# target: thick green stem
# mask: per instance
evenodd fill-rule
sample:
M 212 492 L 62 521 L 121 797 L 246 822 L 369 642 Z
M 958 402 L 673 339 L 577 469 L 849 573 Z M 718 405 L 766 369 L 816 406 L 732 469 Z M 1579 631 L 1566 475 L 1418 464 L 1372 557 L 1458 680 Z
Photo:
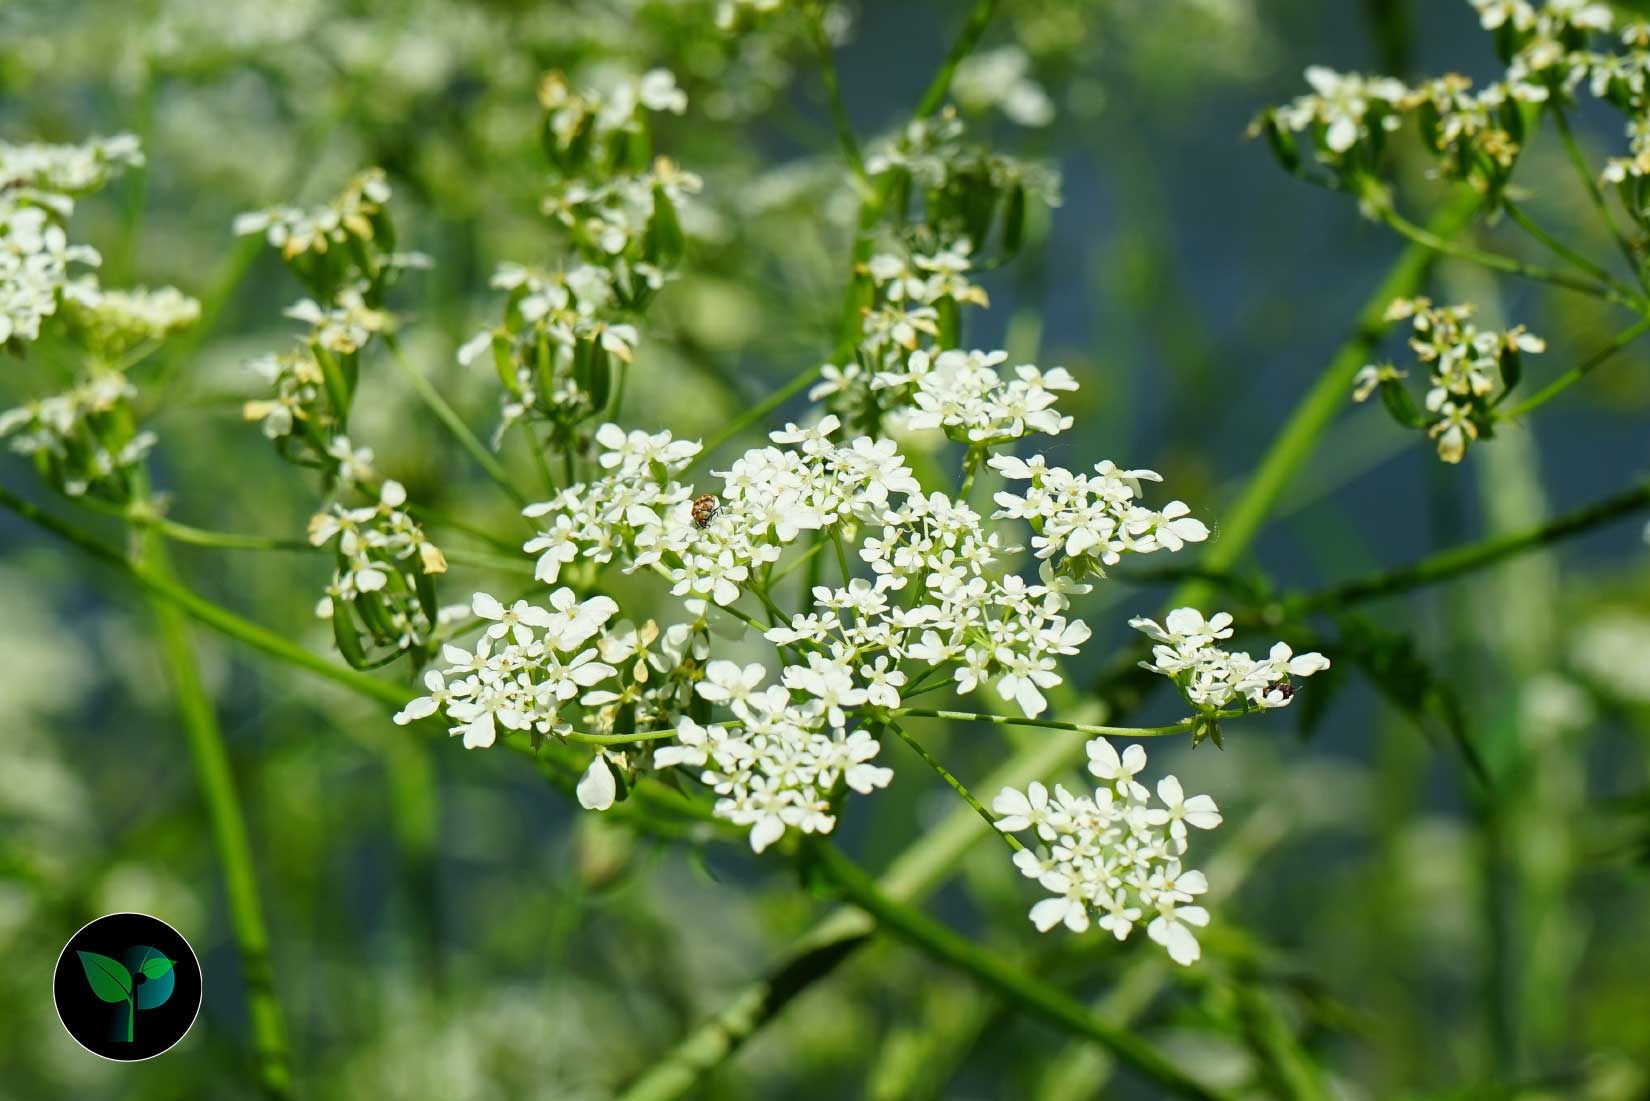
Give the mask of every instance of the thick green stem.
M 188 634 L 188 624 L 176 606 L 156 593 L 149 599 L 160 637 L 162 655 L 174 692 L 207 810 L 213 842 L 223 872 L 229 917 L 241 964 L 259 1087 L 267 1097 L 286 1098 L 292 1095 L 292 1071 L 282 1014 L 274 989 L 274 971 L 247 829 L 227 754 L 211 700 L 202 683 Z M 142 539 L 143 569 L 167 576 L 164 544 L 152 533 Z
M 845 899 L 870 914 L 883 927 L 922 950 L 926 955 L 959 968 L 1029 1013 L 1090 1040 L 1111 1052 L 1120 1060 L 1176 1096 L 1205 1099 L 1224 1099 L 1228 1094 L 1196 1080 L 1133 1033 L 1099 1021 L 1078 1001 L 1037 979 L 1024 967 L 1004 960 L 914 908 L 889 896 L 867 875 L 831 845 L 822 841 L 810 847 L 817 866 L 841 891 Z
M 1432 247 L 1417 243 L 1404 251 L 1366 303 L 1358 319 L 1354 335 L 1339 350 L 1317 380 L 1297 404 L 1238 499 L 1221 519 L 1220 537 L 1211 543 L 1201 567 L 1219 573 L 1228 572 L 1248 551 L 1260 529 L 1346 403 L 1354 375 L 1367 361 L 1388 324 L 1383 317 L 1392 299 L 1411 296 L 1419 290 L 1436 254 Z M 1463 192 L 1444 208 L 1429 226 L 1428 237 L 1443 241 L 1465 226 L 1481 204 L 1480 196 Z M 1204 591 L 1200 584 L 1181 586 L 1177 598 Z

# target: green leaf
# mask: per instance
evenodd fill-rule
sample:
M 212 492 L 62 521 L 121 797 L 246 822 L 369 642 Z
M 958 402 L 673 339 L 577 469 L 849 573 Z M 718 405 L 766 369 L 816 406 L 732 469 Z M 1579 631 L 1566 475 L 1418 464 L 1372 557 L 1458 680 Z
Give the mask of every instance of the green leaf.
M 1397 423 L 1411 429 L 1422 427 L 1425 422 L 1403 382 L 1394 378 L 1385 378 L 1380 382 L 1378 390 L 1383 406 Z
M 161 978 L 171 971 L 176 961 L 163 957 L 152 957 L 144 961 L 140 969 L 147 979 L 153 980 Z
M 103 1001 L 113 1003 L 125 1002 L 131 997 L 133 982 L 132 977 L 123 964 L 113 958 L 90 952 L 76 951 L 93 991 Z
M 1522 377 L 1522 358 L 1517 348 L 1505 348 L 1501 354 L 1499 366 L 1503 384 L 1503 394 L 1509 393 L 1519 385 Z

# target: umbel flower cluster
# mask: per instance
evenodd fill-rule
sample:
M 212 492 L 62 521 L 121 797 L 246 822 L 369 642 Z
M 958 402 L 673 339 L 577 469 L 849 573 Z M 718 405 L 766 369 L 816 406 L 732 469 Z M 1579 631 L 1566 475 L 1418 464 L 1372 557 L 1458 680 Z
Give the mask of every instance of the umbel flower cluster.
M 1499 78 L 1479 88 L 1455 72 L 1412 85 L 1391 77 L 1343 73 L 1315 65 L 1305 74 L 1312 91 L 1258 116 L 1250 132 L 1265 135 L 1284 166 L 1299 177 L 1358 197 L 1363 210 L 1413 240 L 1501 271 L 1513 272 L 1642 311 L 1642 288 L 1650 287 L 1650 263 L 1642 238 L 1622 229 L 1616 207 L 1643 231 L 1650 228 L 1650 22 L 1616 28 L 1612 6 L 1590 0 L 1470 0 L 1505 67 Z M 1430 373 L 1429 388 L 1419 409 L 1402 384 L 1404 373 L 1388 362 L 1368 365 L 1357 375 L 1354 395 L 1360 402 L 1378 391 L 1390 413 L 1404 426 L 1424 429 L 1445 462 L 1460 463 L 1472 441 L 1491 438 L 1499 422 L 1522 414 L 1574 380 L 1560 380 L 1529 401 L 1499 408 L 1523 378 L 1521 355 L 1545 350 L 1544 342 L 1517 327 L 1502 333 L 1480 331 L 1469 321 L 1471 305 L 1436 307 L 1424 299 L 1394 301 L 1388 320 L 1413 319 L 1412 348 Z M 1437 176 L 1464 182 L 1481 194 L 1484 213 L 1505 218 L 1564 263 L 1559 269 L 1530 265 L 1503 254 L 1454 246 L 1398 214 L 1388 175 L 1387 144 L 1411 120 Z M 1542 229 L 1519 204 L 1523 196 L 1507 189 L 1523 149 L 1543 117 L 1551 117 L 1594 206 L 1632 268 L 1638 289 L 1617 279 L 1603 266 Z M 1567 114 L 1584 92 L 1621 115 L 1628 151 L 1594 170 L 1573 135 Z
M 1204 873 L 1182 865 L 1189 846 L 1189 828 L 1209 830 L 1223 822 L 1215 801 L 1205 794 L 1187 798 L 1177 778 L 1165 775 L 1156 785 L 1157 804 L 1137 777 L 1148 761 L 1144 749 L 1136 743 L 1120 754 L 1105 738 L 1097 738 L 1087 744 L 1088 770 L 1102 782 L 1091 795 L 1074 794 L 1058 784 L 1052 791 L 1035 780 L 1024 791 L 1005 786 L 992 802 L 998 829 L 1007 833 L 1032 832 L 1036 848 L 1021 848 L 1013 857 L 1016 867 L 1051 895 L 1031 907 L 1030 920 L 1043 932 L 1062 924 L 1074 932 L 1084 932 L 1093 923 L 1122 942 L 1139 925 L 1181 965 L 1194 963 L 1202 953 L 1192 928 L 1208 925 L 1210 915 L 1195 899 L 1209 888 Z
M 1390 363 L 1366 365 L 1355 378 L 1353 399 L 1364 402 L 1376 391 L 1392 416 L 1407 427 L 1423 428 L 1436 440 L 1439 457 L 1449 463 L 1461 462 L 1469 442 L 1493 435 L 1495 406 L 1512 390 L 1522 375 L 1522 355 L 1545 352 L 1545 342 L 1519 326 L 1503 331 L 1480 330 L 1472 321 L 1473 305 L 1434 306 L 1427 298 L 1394 299 L 1384 315 L 1387 321 L 1410 319 L 1413 331 L 1409 343 L 1418 361 L 1429 369 L 1429 386 L 1420 411 L 1402 381 L 1408 375 Z
M 595 743 L 576 794 L 588 809 L 612 807 L 649 771 L 683 770 L 715 794 L 714 814 L 747 830 L 753 850 L 835 829 L 849 793 L 868 795 L 893 781 L 879 738 L 913 695 L 944 689 L 1031 719 L 1045 714 L 1064 679 L 1059 663 L 1079 653 L 1092 634 L 1072 606 L 1126 556 L 1178 551 L 1210 535 L 1183 501 L 1154 505 L 1143 487 L 1161 477 L 1101 460 L 1084 473 L 1053 465 L 1025 441 L 1062 435 L 1074 424 L 1057 403 L 1078 384 L 1064 369 L 1008 364 L 1005 352 L 957 348 L 961 306 L 987 302 L 972 278 L 975 239 L 1013 244 L 1028 194 L 1053 195 L 1045 176 L 982 152 L 970 159 L 950 112 L 899 137 L 870 167 L 923 200 L 893 202 L 901 228 L 860 264 L 856 339 L 846 363 L 822 366 L 812 397 L 825 406 L 696 480 L 700 443 L 607 420 L 589 434 L 580 477 L 523 512 L 540 530 L 522 546 L 549 601 L 474 595 L 471 609 L 486 628 L 470 649 L 448 644 L 399 723 L 439 718 L 467 747 L 490 747 L 507 736 Z M 1211 800 L 1182 800 L 1172 779 L 1159 785 L 1165 807 L 1146 807 L 1136 748 L 1110 766 L 1111 794 L 1030 817 L 1054 847 L 1032 873 L 1067 901 L 1033 910 L 1038 927 L 1084 927 L 1088 905 L 1114 909 L 1105 926 L 1122 936 L 1137 920 L 1182 963 L 1196 958 L 1198 873 L 1180 871 L 1186 827 L 1219 824 Z M 589 236 L 567 221 L 575 266 L 557 278 L 507 266 L 498 280 L 512 291 L 505 326 L 482 333 L 465 355 L 497 354 L 508 403 L 548 367 L 557 438 L 606 405 L 579 366 L 602 347 L 605 304 L 644 285 L 654 206 L 598 265 Z M 1159 644 L 1151 667 L 1173 679 L 1194 714 L 1185 729 L 1218 736 L 1220 718 L 1287 705 L 1294 681 L 1328 664 L 1279 644 L 1264 661 L 1220 649 L 1232 620 L 1182 609 L 1146 628 Z M 599 148 L 630 142 L 642 89 L 607 109 L 555 78 L 545 99 L 556 143 L 584 133 Z M 588 595 L 610 568 L 654 581 L 680 602 L 672 622 L 631 621 L 610 595 Z M 928 450 L 954 447 L 964 478 L 955 492 L 923 484 L 891 431 Z M 615 154 L 585 160 L 584 189 L 626 171 Z M 993 509 L 978 510 L 970 499 L 977 476 L 998 480 Z M 786 610 L 783 581 L 804 570 L 801 608 Z M 1000 808 L 1010 824 L 1047 802 L 1040 786 L 1024 794 L 1026 814 Z M 641 369 L 630 329 L 617 362 Z M 767 646 L 767 659 L 751 660 L 751 638 Z
M 124 505 L 140 497 L 142 463 L 156 441 L 153 433 L 140 427 L 131 402 L 138 392 L 126 373 L 167 337 L 199 320 L 199 303 L 173 288 L 105 290 L 92 272 L 71 270 L 71 264 L 94 269 L 101 259 L 92 247 L 69 241 L 67 225 L 80 198 L 101 188 L 124 169 L 144 163 L 136 137 L 124 134 L 76 145 L 0 145 L 0 344 L 17 352 L 40 338 L 43 323 L 61 317 L 65 334 L 82 353 L 80 378 L 71 389 L 0 413 L 0 436 L 14 453 L 30 457 L 44 481 L 61 493 Z
M 243 408 L 285 459 L 320 475 L 309 544 L 333 554 L 333 573 L 318 607 L 346 661 L 362 670 L 409 658 L 425 688 L 395 719 L 439 722 L 471 749 L 513 739 L 590 747 L 576 796 L 594 811 L 614 807 L 649 773 L 711 793 L 714 815 L 744 832 L 756 852 L 834 831 L 852 795 L 870 795 L 894 781 L 880 739 L 922 713 L 907 703 L 934 691 L 975 700 L 977 720 L 1047 726 L 1067 682 L 1062 666 L 1091 640 L 1077 604 L 1126 557 L 1178 552 L 1211 536 L 1190 505 L 1152 490 L 1160 475 L 1104 460 L 1056 466 L 1039 448 L 1075 427 L 1061 400 L 1079 387 L 1072 374 L 963 344 L 963 307 L 986 307 L 977 268 L 1014 255 L 1032 205 L 1058 202 L 1057 177 L 971 142 L 951 108 L 916 122 L 873 150 L 864 164 L 879 220 L 862 235 L 836 360 L 804 375 L 814 407 L 706 473 L 701 443 L 621 420 L 626 374 L 647 368 L 640 323 L 684 256 L 700 181 L 652 151 L 655 117 L 688 109 L 673 75 L 659 70 L 582 82 L 552 72 L 539 86 L 543 143 L 553 179 L 541 209 L 566 247 L 555 264 L 502 266 L 493 284 L 507 293 L 501 321 L 464 345 L 461 363 L 491 356 L 501 387 L 505 426 L 524 425 L 536 452 L 559 452 L 566 470 L 550 497 L 522 509 L 537 531 L 521 547 L 543 592 L 509 600 L 474 591 L 466 624 L 439 604 L 435 584 L 449 566 L 401 482 L 380 478 L 350 419 L 362 376 L 384 352 L 402 366 L 389 298 L 400 273 L 428 261 L 396 250 L 387 176 L 369 168 L 320 208 L 277 207 L 237 218 L 235 232 L 263 236 L 305 289 L 285 315 L 303 326 L 294 344 L 252 364 L 268 389 Z M 1052 895 L 1030 910 L 1037 928 L 1086 929 L 1092 917 L 1121 940 L 1138 924 L 1182 964 L 1196 960 L 1202 875 L 1182 867 L 1189 829 L 1219 825 L 1215 803 L 1163 778 L 1155 804 L 1139 780 L 1145 752 L 1092 743 L 1090 770 L 1104 783 L 1092 798 L 1037 784 L 996 797 L 1001 830 L 1036 834 L 1016 864 Z M 136 431 L 121 365 L 199 313 L 177 292 L 115 294 L 64 275 L 49 298 L 7 314 L 13 340 L 56 313 L 95 353 L 87 384 L 0 419 L 62 489 L 136 505 L 147 491 L 141 460 L 152 439 Z M 1174 729 L 1219 742 L 1220 720 L 1283 706 L 1325 659 L 1277 644 L 1263 660 L 1222 649 L 1233 621 L 1183 607 L 1158 623 L 1134 620 L 1155 644 L 1148 668 L 1172 679 L 1192 715 Z M 70 193 L 39 199 L 47 182 L 99 183 L 124 145 L 7 156 L 41 161 L 22 207 L 45 211 L 40 249 L 90 263 L 60 236 Z M 425 385 L 420 392 L 492 475 L 497 462 Z M 621 603 L 651 586 L 667 613 L 627 617 Z M 917 476 L 937 459 L 956 465 L 958 481 Z M 608 592 L 611 570 L 633 576 Z
M 552 189 L 542 198 L 542 211 L 563 229 L 576 261 L 556 271 L 505 263 L 492 278 L 493 287 L 507 292 L 501 324 L 482 331 L 460 349 L 458 359 L 466 367 L 489 355 L 505 391 L 500 434 L 525 417 L 536 441 L 538 424 L 548 428 L 551 442 L 566 442 L 577 425 L 600 414 L 621 389 L 639 337 L 634 321 L 641 317 L 680 259 L 686 242 L 679 213 L 690 196 L 700 191 L 700 180 L 665 157 L 651 156 L 652 114 L 683 114 L 688 101 L 669 71 L 657 69 L 598 88 L 575 90 L 563 73 L 549 72 L 539 84 L 543 146 L 552 171 Z
M 320 471 L 327 501 L 310 522 L 309 539 L 317 548 L 336 542 L 337 568 L 316 613 L 331 624 L 338 651 L 357 669 L 383 665 L 407 653 L 424 660 L 441 619 L 434 580 L 448 568 L 445 557 L 409 512 L 406 491 L 399 482 L 378 480 L 371 448 L 357 447 L 348 434 L 349 419 L 368 350 L 392 339 L 398 320 L 384 307 L 384 298 L 402 271 L 428 265 L 422 254 L 394 252 L 395 232 L 387 207 L 392 192 L 383 172 L 373 167 L 358 174 L 328 203 L 310 210 L 284 206 L 240 215 L 233 226 L 238 235 L 262 234 L 311 294 L 287 309 L 284 315 L 309 327 L 293 349 L 257 358 L 248 366 L 270 388 L 270 396 L 245 402 L 243 413 L 290 463 Z M 370 497 L 374 503 L 353 507 L 342 500 L 352 495 Z

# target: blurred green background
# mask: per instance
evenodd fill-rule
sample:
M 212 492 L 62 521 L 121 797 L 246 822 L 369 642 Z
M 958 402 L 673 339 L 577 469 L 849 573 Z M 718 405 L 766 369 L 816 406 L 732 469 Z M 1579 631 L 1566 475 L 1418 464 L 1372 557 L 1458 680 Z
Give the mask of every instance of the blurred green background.
M 208 528 L 296 537 L 316 504 L 316 486 L 280 461 L 238 409 L 258 389 L 244 362 L 291 339 L 279 310 L 300 294 L 275 257 L 231 236 L 236 212 L 286 200 L 323 201 L 360 165 L 389 170 L 401 240 L 436 262 L 398 290 L 408 353 L 483 433 L 496 421 L 496 379 L 457 366 L 452 353 L 496 307 L 485 281 L 498 260 L 556 263 L 559 246 L 535 207 L 542 180 L 532 87 L 543 69 L 673 68 L 691 97 L 688 115 L 663 122 L 655 145 L 706 178 L 687 264 L 651 315 L 626 420 L 708 435 L 831 348 L 853 214 L 808 38 L 784 16 L 740 37 L 715 31 L 710 0 L 284 0 L 16 0 L 0 6 L 0 137 L 63 141 L 129 128 L 143 136 L 150 166 L 81 206 L 75 235 L 103 251 L 105 282 L 174 283 L 207 303 L 206 325 L 160 353 L 178 380 L 146 398 L 161 441 L 154 469 L 176 519 Z M 1154 758 L 1228 813 L 1208 870 L 1220 891 L 1204 967 L 1174 973 L 1146 939 L 1037 937 L 1022 916 L 1031 899 L 1000 850 L 983 845 L 934 905 L 945 919 L 1119 1014 L 1209 1078 L 1268 1096 L 1262 1044 L 1242 1010 L 1247 990 L 1264 989 L 1345 1098 L 1650 1097 L 1650 775 L 1650 553 L 1627 522 L 1453 585 L 1368 607 L 1360 628 L 1447 680 L 1495 783 L 1472 782 L 1435 706 L 1401 707 L 1336 653 L 1340 683 L 1309 730 L 1285 717 L 1232 730 L 1225 750 L 1154 747 Z M 301 1095 L 318 1098 L 605 1098 L 773 960 L 825 907 L 777 863 L 724 847 L 661 846 L 573 808 L 512 756 L 416 741 L 369 703 L 195 632 L 247 810 Z M 1200 516 L 1216 519 L 1401 246 L 1345 199 L 1291 181 L 1241 131 L 1257 109 L 1296 94 L 1307 63 L 1414 74 L 1494 72 L 1494 54 L 1466 3 L 1424 0 L 1005 0 L 981 50 L 1017 45 L 1057 110 L 1050 125 L 1024 128 L 983 104 L 967 113 L 1001 148 L 1058 164 L 1066 195 L 1018 262 L 993 275 L 971 341 L 1077 374 L 1076 428 L 1050 450 L 1072 467 L 1105 458 L 1160 470 Z M 201 802 L 143 605 L 124 581 L 7 515 L 0 517 L 0 1049 L 0 1098 L 253 1097 L 239 972 Z M 1544 518 L 1624 488 L 1646 472 L 1650 364 L 1631 353 L 1453 469 L 1371 407 L 1349 407 L 1257 546 L 1253 567 L 1286 588 L 1310 587 Z M 894 942 L 878 942 L 799 1000 L 702 1085 L 703 1098 L 1132 1098 L 1155 1091 Z M 91 916 L 124 908 L 163 916 L 194 942 L 207 976 L 202 1020 L 175 1052 L 135 1067 L 103 1063 L 77 1049 L 54 1018 L 46 991 L 58 949 Z M 843 7 L 842 94 L 862 136 L 887 132 L 908 114 L 964 18 L 961 2 L 861 2 Z M 418 501 L 511 531 L 510 508 L 384 364 L 366 382 L 352 434 Z M 331 568 L 326 557 L 177 548 L 178 573 L 197 590 L 321 652 L 330 636 L 310 612 Z M 1435 299 L 1468 299 L 1551 340 L 1531 371 L 1556 373 L 1613 332 L 1595 304 L 1444 263 L 1431 280 Z M 848 813 L 844 841 L 878 868 L 952 806 L 902 745 L 884 747 L 901 781 Z M 1544 221 L 1607 256 L 1554 141 L 1535 141 L 1520 175 Z M 1129 616 L 1155 610 L 1163 592 L 1114 580 L 1080 611 L 1097 632 L 1074 682 L 1093 682 Z M 999 732 L 933 725 L 924 735 L 964 778 L 980 779 L 1009 752 Z M 63 387 L 71 366 L 45 355 L 0 363 L 0 406 Z M 520 587 L 519 579 L 456 567 L 445 596 Z M 1611 120 L 1583 115 L 1584 141 L 1602 157 L 1623 145 Z M 4 485 L 43 500 L 28 466 L 5 456 Z

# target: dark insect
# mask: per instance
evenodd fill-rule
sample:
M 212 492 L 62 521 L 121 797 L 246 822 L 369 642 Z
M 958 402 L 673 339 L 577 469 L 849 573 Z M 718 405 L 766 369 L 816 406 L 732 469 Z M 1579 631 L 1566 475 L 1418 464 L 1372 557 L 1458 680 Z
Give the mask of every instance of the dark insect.
M 718 511 L 719 503 L 716 497 L 711 494 L 706 494 L 697 498 L 692 502 L 691 515 L 695 527 L 702 529 L 707 527 Z
M 1291 681 L 1285 680 L 1273 686 L 1273 691 L 1282 696 L 1283 700 L 1291 700 L 1296 691 L 1296 687 Z

